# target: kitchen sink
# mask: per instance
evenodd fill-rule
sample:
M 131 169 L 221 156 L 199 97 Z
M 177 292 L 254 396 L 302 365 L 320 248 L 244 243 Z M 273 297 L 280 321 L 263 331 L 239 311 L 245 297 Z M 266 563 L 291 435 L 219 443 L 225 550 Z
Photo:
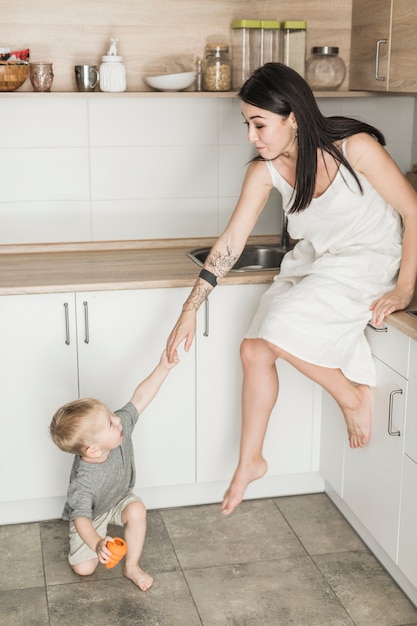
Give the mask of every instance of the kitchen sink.
M 268 270 L 279 270 L 282 259 L 287 250 L 275 245 L 247 245 L 231 271 L 234 272 L 244 272 Z M 211 249 L 210 247 L 204 247 L 195 249 L 187 252 L 187 256 L 202 267 Z

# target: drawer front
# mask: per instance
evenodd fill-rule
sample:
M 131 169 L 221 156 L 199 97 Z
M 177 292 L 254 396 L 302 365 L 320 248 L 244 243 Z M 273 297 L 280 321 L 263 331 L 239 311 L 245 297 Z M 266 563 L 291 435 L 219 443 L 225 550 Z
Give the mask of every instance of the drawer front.
M 408 379 L 409 371 L 409 362 L 410 338 L 400 331 L 388 325 L 384 325 L 383 329 L 376 329 L 368 324 L 365 333 L 371 347 L 373 355 L 378 358 L 405 378 Z

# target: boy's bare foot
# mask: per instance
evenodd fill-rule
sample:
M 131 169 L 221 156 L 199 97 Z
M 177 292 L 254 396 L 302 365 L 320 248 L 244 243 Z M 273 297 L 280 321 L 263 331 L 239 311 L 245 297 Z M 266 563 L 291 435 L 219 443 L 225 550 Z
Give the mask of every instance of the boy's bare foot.
M 371 407 L 371 392 L 369 386 L 360 384 L 355 387 L 358 394 L 359 404 L 355 409 L 348 408 L 343 411 L 348 431 L 350 446 L 352 448 L 364 447 L 370 439 L 372 418 Z
M 245 491 L 249 483 L 262 477 L 267 471 L 267 462 L 262 458 L 259 462 L 248 465 L 239 464 L 233 477 L 230 485 L 224 496 L 222 506 L 222 512 L 226 515 L 230 515 L 242 501 Z
M 124 571 L 124 576 L 128 578 L 138 586 L 142 591 L 146 591 L 152 586 L 153 582 L 153 578 L 138 566 L 130 567 L 125 566 Z

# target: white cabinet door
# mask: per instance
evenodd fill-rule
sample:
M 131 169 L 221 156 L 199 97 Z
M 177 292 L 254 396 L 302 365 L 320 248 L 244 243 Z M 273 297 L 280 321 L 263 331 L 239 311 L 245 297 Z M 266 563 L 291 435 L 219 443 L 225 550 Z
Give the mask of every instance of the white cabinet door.
M 230 480 L 238 460 L 241 422 L 241 397 L 242 373 L 239 352 L 240 344 L 256 310 L 261 296 L 267 287 L 263 285 L 240 285 L 236 286 L 221 286 L 211 294 L 208 304 L 208 324 L 204 304 L 199 311 L 196 342 L 197 346 L 197 481 L 204 482 Z M 279 362 L 278 367 L 280 379 L 280 395 L 270 421 L 264 448 L 264 454 L 268 463 L 268 476 L 312 471 L 313 405 L 314 384 L 284 362 Z
M 156 365 L 165 346 L 168 335 L 189 292 L 188 289 L 154 289 L 77 293 L 77 313 L 80 390 L 80 396 L 90 396 L 99 398 L 112 410 L 117 410 L 129 400 L 137 384 L 147 376 Z M 156 397 L 140 417 L 133 436 L 135 451 L 137 488 L 176 485 L 195 482 L 195 351 L 193 347 L 187 355 L 181 351 L 179 365 L 172 370 Z
M 341 497 L 343 493 L 344 456 L 346 443 L 348 437 L 346 425 L 342 411 L 336 402 L 329 393 L 324 390 L 322 392 L 322 417 L 321 432 L 320 455 L 320 471 L 327 483 Z
M 413 585 L 417 588 L 417 543 L 416 539 L 417 519 L 417 464 L 404 454 L 403 478 L 401 504 L 399 544 L 398 561 L 398 566 L 407 577 Z
M 410 381 L 413 382 L 409 386 L 407 401 L 405 444 L 405 453 L 417 464 L 417 386 L 416 382 L 417 378 L 417 341 L 411 340 L 410 345 Z
M 405 409 L 407 390 L 407 381 L 401 376 L 379 360 L 375 358 L 377 370 L 377 386 L 373 390 L 372 401 L 373 420 L 371 440 L 363 449 L 350 449 L 347 445 L 345 454 L 344 497 L 346 503 L 392 559 L 396 563 L 400 502 Z
M 49 435 L 49 425 L 53 414 L 60 405 L 78 396 L 75 312 L 75 299 L 73 294 L 28 295 L 6 296 L 0 297 L 0 382 L 1 418 L 3 445 L 0 457 L 0 502 L 54 497 L 65 495 L 72 457 L 63 453 L 52 442 Z

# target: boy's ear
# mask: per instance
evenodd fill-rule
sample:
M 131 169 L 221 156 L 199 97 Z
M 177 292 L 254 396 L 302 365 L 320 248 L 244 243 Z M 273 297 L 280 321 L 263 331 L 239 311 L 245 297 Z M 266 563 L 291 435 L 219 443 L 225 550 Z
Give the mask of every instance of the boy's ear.
M 96 445 L 91 445 L 86 448 L 84 456 L 88 458 L 96 458 L 100 456 L 101 454 L 101 448 Z

